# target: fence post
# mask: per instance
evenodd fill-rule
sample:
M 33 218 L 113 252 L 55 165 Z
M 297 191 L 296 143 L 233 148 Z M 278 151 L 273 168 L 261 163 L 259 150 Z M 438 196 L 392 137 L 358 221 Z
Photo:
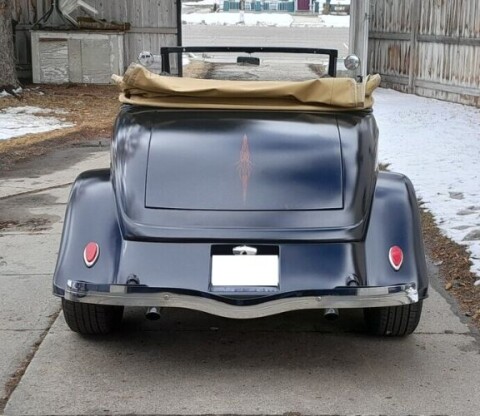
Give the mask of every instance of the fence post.
M 370 0 L 355 0 L 351 2 L 350 15 L 350 30 L 349 49 L 349 53 L 355 53 L 361 59 L 361 66 L 359 75 L 365 77 L 367 73 L 368 45 L 369 23 L 369 8 Z
M 415 94 L 416 88 L 415 84 L 416 78 L 415 69 L 417 62 L 417 38 L 419 30 L 420 23 L 421 9 L 421 0 L 412 0 L 412 4 L 411 27 L 410 48 L 409 71 L 409 93 Z
M 36 22 L 40 17 L 44 15 L 44 0 L 37 0 L 36 3 L 36 14 L 35 19 L 30 23 L 32 24 Z

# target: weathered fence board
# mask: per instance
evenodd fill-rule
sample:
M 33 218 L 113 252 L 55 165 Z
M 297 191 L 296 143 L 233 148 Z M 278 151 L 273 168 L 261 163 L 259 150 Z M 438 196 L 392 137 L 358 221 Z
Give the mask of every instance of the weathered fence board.
M 44 8 L 43 0 L 13 0 L 12 5 L 12 19 L 16 22 L 15 31 L 15 55 L 17 60 L 18 72 L 20 77 L 27 77 L 31 76 L 31 44 L 30 29 L 32 24 L 37 21 L 39 17 L 43 14 Z
M 89 4 L 97 9 L 99 13 L 96 17 L 110 21 L 127 22 L 131 23 L 131 30 L 126 32 L 124 46 L 125 65 L 135 61 L 142 50 L 150 50 L 154 53 L 159 53 L 161 46 L 177 46 L 181 28 L 177 28 L 177 12 L 180 0 L 86 0 Z M 32 25 L 43 15 L 50 3 L 50 0 L 13 0 L 13 19 L 18 22 L 15 33 L 15 46 L 17 62 L 20 76 L 25 77 L 31 76 L 31 41 L 30 30 Z
M 136 61 L 140 52 L 148 50 L 156 54 L 159 53 L 160 47 L 167 46 L 177 46 L 177 1 L 157 0 L 89 0 L 89 4 L 96 8 L 99 12 L 98 17 L 110 21 L 116 21 L 129 22 L 131 25 L 131 30 L 126 33 L 125 40 L 125 52 L 126 64 Z
M 384 85 L 407 92 L 471 105 L 480 106 L 480 1 L 474 0 L 370 0 L 369 71 L 382 74 Z
M 14 0 L 12 3 L 12 18 L 20 24 L 27 25 L 34 23 L 39 17 L 37 0 Z
M 61 83 L 74 82 L 104 84 L 110 83 L 112 73 L 118 73 L 122 71 L 124 66 L 123 51 L 123 32 L 105 31 L 33 31 L 32 36 L 32 50 L 33 81 L 37 83 Z

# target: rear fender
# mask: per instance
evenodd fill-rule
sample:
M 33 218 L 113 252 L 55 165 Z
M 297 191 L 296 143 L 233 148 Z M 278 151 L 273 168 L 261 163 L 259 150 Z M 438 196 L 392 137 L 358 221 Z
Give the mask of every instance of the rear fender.
M 418 204 L 413 186 L 409 179 L 401 174 L 386 172 L 379 172 L 365 244 L 366 273 L 368 286 L 382 286 L 414 282 L 417 287 L 420 298 L 427 297 L 428 280 Z M 391 266 L 388 256 L 391 246 L 398 246 L 403 250 L 404 258 L 402 267 L 397 271 Z
M 110 179 L 110 169 L 84 171 L 76 180 L 72 188 L 67 208 L 62 237 L 54 278 L 54 290 L 55 294 L 62 296 L 68 280 L 83 281 L 102 284 L 115 283 L 122 242 L 121 232 L 118 223 L 114 194 Z M 87 267 L 83 258 L 84 247 L 90 242 L 96 242 L 100 248 L 98 260 L 91 268 Z

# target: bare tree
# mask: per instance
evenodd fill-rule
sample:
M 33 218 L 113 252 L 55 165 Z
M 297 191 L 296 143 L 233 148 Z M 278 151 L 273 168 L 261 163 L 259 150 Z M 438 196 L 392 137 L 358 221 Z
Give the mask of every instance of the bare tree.
M 20 85 L 16 74 L 13 39 L 11 4 L 11 0 L 0 0 L 0 91 L 5 90 L 9 92 Z

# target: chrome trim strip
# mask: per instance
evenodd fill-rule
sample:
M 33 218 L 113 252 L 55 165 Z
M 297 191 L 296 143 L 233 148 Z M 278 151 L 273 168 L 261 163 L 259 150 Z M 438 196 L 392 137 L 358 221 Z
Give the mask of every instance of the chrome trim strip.
M 186 308 L 228 318 L 241 319 L 247 319 L 258 318 L 290 311 L 308 309 L 381 307 L 404 305 L 419 302 L 418 292 L 413 284 L 379 287 L 363 287 L 356 289 L 356 295 L 352 295 L 352 288 L 347 290 L 340 288 L 336 290 L 334 295 L 320 296 L 293 297 L 273 300 L 258 304 L 245 306 L 234 305 L 213 299 L 196 296 L 173 293 L 166 291 L 153 292 L 135 291 L 135 286 L 115 285 L 107 286 L 109 291 L 97 291 L 89 289 L 88 283 L 69 280 L 65 292 L 65 299 L 70 301 L 96 304 L 146 307 L 150 306 Z

